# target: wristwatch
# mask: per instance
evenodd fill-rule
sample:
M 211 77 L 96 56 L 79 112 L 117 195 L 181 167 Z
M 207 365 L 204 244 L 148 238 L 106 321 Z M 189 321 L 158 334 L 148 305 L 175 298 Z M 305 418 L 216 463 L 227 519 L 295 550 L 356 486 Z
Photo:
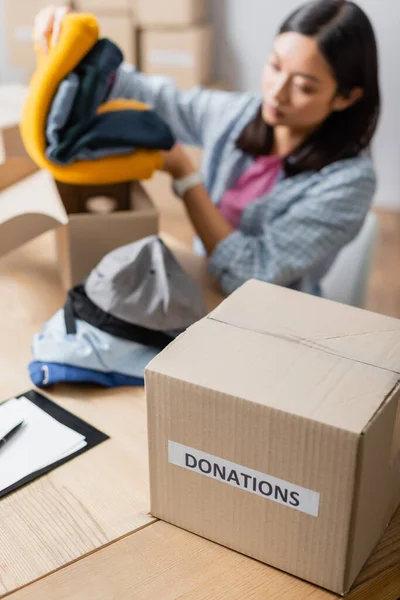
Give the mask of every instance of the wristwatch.
M 174 179 L 172 185 L 173 191 L 178 197 L 182 199 L 189 190 L 198 185 L 201 185 L 203 182 L 201 175 L 198 171 L 185 177 L 178 179 Z

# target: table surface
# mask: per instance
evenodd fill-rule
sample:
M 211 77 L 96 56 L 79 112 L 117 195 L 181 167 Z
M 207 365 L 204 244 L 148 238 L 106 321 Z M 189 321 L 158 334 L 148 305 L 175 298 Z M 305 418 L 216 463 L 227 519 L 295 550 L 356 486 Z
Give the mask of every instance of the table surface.
M 144 389 L 99 390 L 60 385 L 49 396 L 69 410 L 110 435 L 111 439 L 0 501 L 0 597 L 10 594 L 12 600 L 36 599 L 73 600 L 92 598 L 107 600 L 128 598 L 165 600 L 179 598 L 202 599 L 260 598 L 292 600 L 329 600 L 335 596 L 255 561 L 155 519 L 149 513 L 146 414 Z M 0 390 L 2 400 L 17 395 L 31 388 L 25 365 L 30 361 L 30 344 L 34 334 L 63 303 L 64 299 L 55 262 L 54 235 L 49 233 L 0 260 L 0 324 L 2 344 L 0 351 Z M 356 583 L 349 599 L 354 600 L 397 600 L 400 596 L 400 510 Z M 204 288 L 209 310 L 222 299 L 205 273 L 204 261 L 195 257 L 170 237 L 165 239 L 186 269 Z

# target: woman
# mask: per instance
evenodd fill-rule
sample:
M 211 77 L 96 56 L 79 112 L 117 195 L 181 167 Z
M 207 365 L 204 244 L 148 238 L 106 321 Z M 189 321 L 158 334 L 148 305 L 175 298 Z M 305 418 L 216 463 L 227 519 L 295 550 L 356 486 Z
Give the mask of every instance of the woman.
M 123 66 L 118 72 L 111 97 L 134 98 L 150 104 L 171 127 L 179 143 L 202 146 L 204 150 L 201 176 L 197 173 L 182 147 L 178 143 L 165 157 L 164 169 L 171 174 L 177 194 L 181 197 L 193 225 L 209 257 L 209 270 L 219 281 L 224 292 L 230 293 L 251 277 L 315 294 L 321 293 L 319 283 L 341 249 L 357 235 L 371 206 L 376 184 L 374 169 L 368 154 L 368 149 L 377 125 L 380 109 L 377 47 L 372 27 L 366 15 L 356 4 L 347 0 L 317 0 L 306 4 L 294 12 L 280 28 L 264 70 L 261 95 L 212 91 L 197 88 L 186 92 L 178 92 L 169 78 L 142 75 L 130 66 Z M 55 10 L 48 9 L 36 19 L 40 40 L 44 45 L 61 23 Z

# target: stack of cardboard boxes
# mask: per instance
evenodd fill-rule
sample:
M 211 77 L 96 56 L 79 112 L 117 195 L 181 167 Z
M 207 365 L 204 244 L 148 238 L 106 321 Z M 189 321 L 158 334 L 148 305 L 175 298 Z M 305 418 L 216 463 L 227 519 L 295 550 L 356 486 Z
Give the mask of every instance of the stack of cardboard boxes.
M 185 89 L 198 85 L 208 85 L 212 80 L 212 54 L 213 30 L 212 26 L 207 20 L 207 11 L 206 0 L 140 0 L 136 0 L 136 8 L 137 20 L 140 27 L 140 54 L 141 68 L 145 73 L 154 74 L 162 74 L 172 76 L 180 89 Z
M 33 39 L 34 19 L 37 13 L 51 3 L 54 7 L 64 6 L 67 2 L 64 0 L 55 0 L 51 2 L 47 0 L 4 0 L 4 7 L 6 39 L 6 55 L 7 61 L 13 70 L 17 70 L 20 75 L 20 79 L 22 83 L 26 83 L 30 78 L 36 66 L 36 57 L 33 45 Z
M 108 38 L 118 45 L 123 53 L 125 61 L 133 64 L 137 64 L 136 22 L 134 12 L 134 4 L 133 0 L 75 0 L 71 2 L 72 8 L 85 13 L 91 13 L 95 15 L 100 27 L 100 36 Z
M 121 48 L 126 61 L 137 64 L 136 45 L 136 30 L 132 0 L 5 0 L 5 11 L 7 38 L 6 43 L 8 61 L 11 67 L 20 71 L 23 84 L 28 82 L 36 66 L 36 58 L 33 45 L 33 32 L 34 18 L 39 11 L 50 4 L 57 7 L 66 5 L 75 10 L 96 14 L 99 23 L 102 37 L 106 37 L 112 40 Z
M 93 13 L 99 21 L 101 36 L 113 40 L 121 49 L 127 62 L 134 64 L 146 73 L 171 75 L 180 89 L 186 89 L 198 85 L 208 85 L 212 80 L 212 49 L 213 27 L 207 20 L 206 0 L 51 0 L 5 0 L 5 10 L 7 38 L 7 58 L 10 66 L 20 72 L 20 78 L 23 83 L 28 82 L 35 68 L 36 60 L 33 44 L 33 26 L 35 15 L 50 3 L 54 6 L 68 5 L 72 8 L 81 12 Z

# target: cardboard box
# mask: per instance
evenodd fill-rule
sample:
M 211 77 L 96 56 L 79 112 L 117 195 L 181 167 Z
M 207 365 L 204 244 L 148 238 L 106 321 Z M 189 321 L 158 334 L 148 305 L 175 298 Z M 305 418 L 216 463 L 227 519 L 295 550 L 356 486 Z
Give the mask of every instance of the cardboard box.
M 9 157 L 21 157 L 28 158 L 19 131 L 19 125 L 22 112 L 27 93 L 27 87 L 22 85 L 4 85 L 0 86 L 0 165 L 4 163 Z
M 190 328 L 148 365 L 146 377 L 150 466 L 151 508 L 152 515 L 337 593 L 347 593 L 387 525 L 400 501 L 400 416 L 399 403 L 400 321 L 256 281 L 249 281 L 207 317 Z
M 29 159 L 16 157 L 14 158 L 10 158 L 4 163 L 0 165 L 0 191 L 35 173 L 38 170 L 36 165 Z M 1 210 L 0 215 L 1 217 Z
M 26 87 L 19 85 L 10 85 L 6 86 L 0 86 L 0 190 L 4 189 L 36 171 L 37 167 L 28 156 L 23 145 L 19 130 L 19 124 L 20 116 L 26 95 Z
M 147 236 L 158 233 L 158 214 L 147 194 L 139 183 L 124 184 L 129 197 L 130 211 L 118 211 L 105 215 L 85 213 L 68 215 L 55 183 L 49 174 L 43 170 L 37 172 L 0 192 L 0 256 L 50 230 L 56 229 L 56 238 L 61 278 L 66 289 L 83 280 L 97 264 L 109 251 Z M 82 197 L 90 198 L 92 194 L 117 195 L 116 189 L 105 186 L 82 191 Z M 119 194 L 123 197 L 121 188 Z
M 213 27 L 209 25 L 194 26 L 183 29 L 166 30 L 158 29 L 145 29 L 140 33 L 141 44 L 141 65 L 143 72 L 151 74 L 168 75 L 174 78 L 177 86 L 181 89 L 186 89 L 198 85 L 204 85 L 212 81 L 212 49 Z
M 46 232 L 67 223 L 68 219 L 54 184 L 49 174 L 43 171 L 39 171 L 25 178 L 0 192 L 0 256 L 5 254 Z
M 56 240 L 59 260 L 64 288 L 68 289 L 82 281 L 107 253 L 119 247 L 133 242 L 144 237 L 158 233 L 158 213 L 143 187 L 137 182 L 113 186 L 101 186 L 86 188 L 82 186 L 80 200 L 101 196 L 115 198 L 120 205 L 127 200 L 128 204 L 128 210 L 118 210 L 109 214 L 76 213 L 74 209 L 68 216 L 68 225 L 56 231 Z M 77 186 L 67 186 L 63 184 L 58 184 L 65 206 L 75 196 Z
M 132 64 L 136 64 L 136 46 L 135 33 L 136 35 L 135 25 L 131 15 L 127 14 L 123 15 L 116 15 L 97 12 L 95 14 L 100 27 L 100 36 L 103 37 L 108 38 L 116 44 L 120 48 L 124 55 L 124 60 Z
M 4 0 L 4 6 L 7 56 L 8 61 L 14 67 L 23 67 L 25 83 L 26 83 L 36 68 L 36 55 L 34 50 L 33 37 L 33 33 L 34 19 L 39 11 L 49 5 L 49 0 Z M 55 6 L 63 6 L 68 3 L 64 0 L 52 0 L 51 4 Z
M 100 11 L 101 12 L 121 14 L 122 13 L 131 13 L 133 9 L 133 0 L 74 0 L 73 4 L 75 9 L 81 12 L 86 12 L 95 14 Z
M 141 26 L 148 27 L 158 26 L 165 27 L 170 27 L 187 26 L 203 22 L 207 17 L 207 9 L 206 0 L 136 0 L 136 12 L 138 21 Z

